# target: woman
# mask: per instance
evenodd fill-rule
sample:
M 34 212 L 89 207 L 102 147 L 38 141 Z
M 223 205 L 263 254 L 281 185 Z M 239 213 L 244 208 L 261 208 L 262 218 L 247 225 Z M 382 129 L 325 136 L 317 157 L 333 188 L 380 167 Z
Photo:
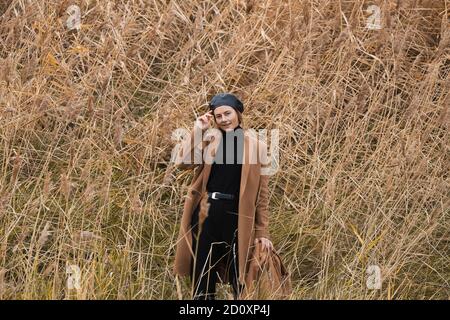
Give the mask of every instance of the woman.
M 187 169 L 197 168 L 185 203 L 175 257 L 174 274 L 191 277 L 194 299 L 215 299 L 215 290 L 218 277 L 232 285 L 234 298 L 237 299 L 243 288 L 249 259 L 253 248 L 252 244 L 260 241 L 265 250 L 273 249 L 273 243 L 269 240 L 268 223 L 268 175 L 262 174 L 262 168 L 267 166 L 265 144 L 242 129 L 242 113 L 244 109 L 242 102 L 234 95 L 227 93 L 215 95 L 209 105 L 211 110 L 197 119 L 189 139 L 183 142 L 175 161 L 178 167 Z M 217 129 L 207 137 L 202 136 L 209 128 L 213 118 Z M 193 163 L 192 157 L 200 154 L 202 159 Z M 207 203 L 208 210 L 204 208 L 203 203 Z M 213 161 L 207 161 L 209 155 Z

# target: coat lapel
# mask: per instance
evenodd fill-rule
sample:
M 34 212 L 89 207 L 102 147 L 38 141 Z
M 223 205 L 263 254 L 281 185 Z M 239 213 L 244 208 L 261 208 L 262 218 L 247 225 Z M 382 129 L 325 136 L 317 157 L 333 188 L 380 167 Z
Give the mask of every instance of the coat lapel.
M 248 158 L 246 161 L 247 152 L 250 156 L 251 154 L 252 149 L 250 145 L 250 140 L 249 138 L 245 133 L 244 138 L 243 159 L 241 175 L 240 190 L 240 196 L 239 194 L 240 199 L 242 199 L 242 195 L 245 189 L 249 172 L 249 163 Z

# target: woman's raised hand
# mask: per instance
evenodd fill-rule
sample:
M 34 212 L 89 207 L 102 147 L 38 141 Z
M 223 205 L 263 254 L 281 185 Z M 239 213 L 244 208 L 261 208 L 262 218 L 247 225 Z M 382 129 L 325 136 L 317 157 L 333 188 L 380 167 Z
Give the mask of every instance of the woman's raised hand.
M 204 130 L 208 129 L 210 126 L 210 121 L 213 117 L 213 111 L 211 110 L 196 119 L 195 123 L 195 127 L 196 126 L 201 129 Z

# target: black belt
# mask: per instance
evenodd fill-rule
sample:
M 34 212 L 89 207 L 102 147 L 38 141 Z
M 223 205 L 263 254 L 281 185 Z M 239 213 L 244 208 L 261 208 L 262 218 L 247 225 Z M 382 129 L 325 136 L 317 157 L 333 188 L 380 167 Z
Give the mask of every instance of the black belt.
M 208 197 L 209 199 L 213 199 L 217 200 L 220 199 L 232 200 L 236 197 L 232 194 L 228 194 L 219 192 L 208 192 Z

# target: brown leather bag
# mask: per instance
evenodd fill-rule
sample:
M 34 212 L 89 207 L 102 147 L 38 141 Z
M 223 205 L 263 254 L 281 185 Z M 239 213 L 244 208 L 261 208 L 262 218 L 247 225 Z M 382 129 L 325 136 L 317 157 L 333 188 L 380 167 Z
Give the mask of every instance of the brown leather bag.
M 290 274 L 283 264 L 279 255 L 275 250 L 262 250 L 262 246 L 261 242 L 257 242 L 254 248 L 248 271 L 245 278 L 246 285 L 241 295 L 241 299 L 262 299 L 260 300 L 267 299 L 273 300 L 288 299 L 292 292 L 292 288 Z

